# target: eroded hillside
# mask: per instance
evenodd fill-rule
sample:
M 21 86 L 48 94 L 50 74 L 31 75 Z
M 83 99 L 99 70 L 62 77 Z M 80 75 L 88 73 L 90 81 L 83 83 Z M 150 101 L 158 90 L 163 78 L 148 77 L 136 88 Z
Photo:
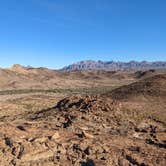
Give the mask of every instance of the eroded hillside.
M 63 89 L 72 88 L 82 88 L 95 87 L 110 86 L 115 87 L 118 83 L 118 85 L 122 85 L 127 84 L 133 82 L 136 78 L 131 74 L 133 73 L 123 72 L 99 71 L 63 71 L 53 70 L 45 68 L 38 68 L 26 67 L 19 65 L 15 65 L 10 68 L 4 69 L 0 69 L 0 80 L 1 78 L 0 86 L 0 90 L 14 90 L 27 89 L 42 89 L 40 90 L 63 88 Z

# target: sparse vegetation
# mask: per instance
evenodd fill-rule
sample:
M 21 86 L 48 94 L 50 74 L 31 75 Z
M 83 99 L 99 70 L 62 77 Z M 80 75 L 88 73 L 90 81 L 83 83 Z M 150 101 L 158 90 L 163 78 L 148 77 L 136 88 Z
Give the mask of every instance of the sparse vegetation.
M 87 94 L 91 95 L 100 94 L 104 93 L 109 92 L 114 89 L 118 87 L 116 86 L 101 87 L 103 86 L 99 87 L 95 87 L 87 88 L 79 88 L 71 89 L 73 88 L 67 89 L 46 89 L 48 90 L 40 89 L 26 89 L 12 90 L 8 90 L 0 91 L 0 95 L 11 95 L 20 94 L 37 93 L 56 93 L 73 94 L 81 94 L 85 95 Z

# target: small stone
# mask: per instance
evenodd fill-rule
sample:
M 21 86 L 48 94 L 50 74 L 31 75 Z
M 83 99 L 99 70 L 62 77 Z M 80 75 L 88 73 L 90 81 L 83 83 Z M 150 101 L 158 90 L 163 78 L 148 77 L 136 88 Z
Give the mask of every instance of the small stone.
M 55 133 L 54 134 L 51 138 L 52 140 L 57 141 L 60 137 L 59 133 L 57 132 Z
M 84 131 L 82 131 L 82 135 L 86 138 L 94 138 L 94 136 Z

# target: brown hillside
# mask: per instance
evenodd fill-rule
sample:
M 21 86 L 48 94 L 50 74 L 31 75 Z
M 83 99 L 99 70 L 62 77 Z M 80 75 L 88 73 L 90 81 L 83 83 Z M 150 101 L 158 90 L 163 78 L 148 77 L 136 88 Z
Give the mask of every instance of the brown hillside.
M 115 99 L 123 99 L 132 98 L 133 96 L 137 96 L 141 95 L 146 96 L 155 96 L 166 97 L 166 74 L 159 74 L 139 81 L 128 85 L 123 86 L 112 91 L 110 95 Z
M 100 86 L 115 86 L 118 84 L 117 83 L 121 85 L 127 84 L 133 82 L 135 79 L 135 77 L 131 75 L 133 74 L 122 72 L 98 71 L 73 71 L 69 72 L 65 71 L 60 71 L 52 70 L 45 68 L 38 68 L 26 67 L 19 65 L 14 65 L 10 68 L 4 69 L 0 69 L 0 90 L 6 90 L 27 89 L 42 89 L 71 88 L 78 88 Z

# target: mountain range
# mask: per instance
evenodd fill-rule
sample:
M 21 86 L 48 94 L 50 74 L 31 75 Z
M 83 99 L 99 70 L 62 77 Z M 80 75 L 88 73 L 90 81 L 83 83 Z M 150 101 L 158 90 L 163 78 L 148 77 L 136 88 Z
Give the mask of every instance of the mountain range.
M 147 61 L 138 62 L 138 61 L 123 62 L 107 61 L 101 61 L 85 60 L 87 61 L 82 61 L 75 63 L 72 64 L 61 69 L 64 71 L 82 70 L 104 70 L 111 71 L 124 70 L 128 71 L 129 70 L 140 70 L 157 69 L 166 69 L 166 62 L 164 61 L 147 62 Z

